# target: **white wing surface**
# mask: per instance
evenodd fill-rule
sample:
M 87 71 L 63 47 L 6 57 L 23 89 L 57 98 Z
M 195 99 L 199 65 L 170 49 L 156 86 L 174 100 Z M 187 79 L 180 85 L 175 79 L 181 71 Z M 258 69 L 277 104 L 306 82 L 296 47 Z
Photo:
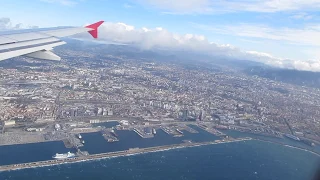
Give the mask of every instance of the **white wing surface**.
M 65 42 L 59 39 L 59 38 L 68 36 L 84 32 L 88 32 L 95 38 L 97 38 L 98 27 L 104 22 L 99 20 L 99 22 L 89 25 L 85 27 L 63 27 L 47 30 L 49 29 L 32 29 L 25 31 L 20 32 L 18 31 L 5 32 L 0 34 L 0 61 L 15 57 L 24 55 L 25 56 L 42 59 L 51 60 L 60 60 L 61 58 L 50 51 L 55 47 L 65 44 L 67 43 Z

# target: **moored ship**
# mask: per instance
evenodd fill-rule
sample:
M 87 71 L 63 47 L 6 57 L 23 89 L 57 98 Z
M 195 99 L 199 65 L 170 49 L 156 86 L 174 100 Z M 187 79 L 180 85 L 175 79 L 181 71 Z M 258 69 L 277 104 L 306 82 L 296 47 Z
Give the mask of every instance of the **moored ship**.
M 51 158 L 58 159 L 62 159 L 71 158 L 75 157 L 75 154 L 70 152 L 62 154 L 57 153 Z
M 300 138 L 297 137 L 293 135 L 289 134 L 285 134 L 285 136 L 291 139 L 298 141 L 300 141 Z

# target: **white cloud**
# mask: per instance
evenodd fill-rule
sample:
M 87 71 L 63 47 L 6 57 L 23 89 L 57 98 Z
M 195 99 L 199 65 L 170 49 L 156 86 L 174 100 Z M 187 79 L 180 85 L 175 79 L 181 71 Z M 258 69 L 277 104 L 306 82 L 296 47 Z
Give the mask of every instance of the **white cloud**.
M 135 0 L 139 3 L 152 6 L 166 11 L 180 13 L 198 13 L 221 12 L 246 11 L 257 12 L 270 12 L 291 11 L 295 11 L 304 9 L 305 10 L 315 10 L 317 11 L 320 7 L 320 0 L 253 0 L 255 1 L 249 0 L 227 0 L 229 1 L 223 0 Z
M 8 18 L 0 18 L 0 29 L 2 30 L 7 29 L 11 26 L 10 19 Z
M 60 4 L 66 6 L 73 6 L 77 4 L 78 4 L 79 0 L 41 0 L 41 1 L 51 3 L 55 3 Z M 80 0 L 81 1 L 83 0 Z
M 304 9 L 309 10 L 317 10 L 320 6 L 320 1 L 318 0 L 258 0 L 253 2 L 249 0 L 239 1 L 234 0 L 232 1 L 228 1 L 225 4 L 228 8 L 232 10 L 243 11 L 264 12 L 269 12 L 288 11 L 292 11 Z
M 9 30 L 15 30 L 20 29 L 27 28 L 31 29 L 38 28 L 38 26 L 27 26 L 23 24 L 20 23 L 16 24 L 12 23 L 11 19 L 6 17 L 2 17 L 2 19 L 0 16 L 0 31 Z
M 22 28 L 22 24 L 18 23 L 20 24 L 12 24 L 11 20 L 9 19 L 11 18 L 7 18 L 3 17 L 5 18 L 0 18 L 0 30 L 5 30 L 18 29 Z
M 210 0 L 137 0 L 137 2 L 144 4 L 170 12 L 186 13 L 205 12 L 211 11 L 210 4 L 211 3 Z
M 198 53 L 202 53 L 215 56 L 219 56 L 242 60 L 248 60 L 260 62 L 277 67 L 320 72 L 320 64 L 319 57 L 314 60 L 291 60 L 275 57 L 267 53 L 252 51 L 244 51 L 229 44 L 224 44 L 220 45 L 213 42 L 209 42 L 205 36 L 193 34 L 178 34 L 170 32 L 162 27 L 150 28 L 143 27 L 138 29 L 133 26 L 122 23 L 105 22 L 99 29 L 99 39 L 103 41 L 114 42 L 118 44 L 132 44 L 144 49 L 160 48 L 164 49 L 177 50 L 193 51 Z M 0 30 L 19 29 L 21 28 L 22 24 L 12 24 L 9 18 L 0 18 Z M 320 55 L 319 47 L 315 47 L 312 52 L 316 55 Z M 86 34 L 82 34 L 76 37 L 91 38 L 87 32 Z M 320 26 L 315 26 L 312 29 L 320 30 Z M 276 37 L 281 36 L 275 32 L 274 36 Z M 312 45 L 316 43 L 312 41 Z M 257 33 L 252 32 L 253 34 Z M 263 28 L 258 30 L 262 30 Z M 243 34 L 249 33 L 247 32 Z
M 213 26 L 200 24 L 192 23 L 193 26 L 200 29 L 209 31 L 220 34 L 224 34 L 242 37 L 246 37 L 273 40 L 290 43 L 291 44 L 295 44 L 300 46 L 304 45 L 311 46 L 320 46 L 320 25 L 310 24 L 300 28 L 273 28 L 265 25 L 257 24 L 244 24 L 226 25 L 222 26 L 216 25 Z
M 145 28 L 138 29 L 133 26 L 128 25 L 124 23 L 118 23 L 106 22 L 99 28 L 99 39 L 104 41 L 136 45 L 143 49 L 161 48 L 163 49 L 192 51 L 215 56 L 222 56 L 234 59 L 255 61 L 278 67 L 312 71 L 320 71 L 320 61 L 302 60 L 292 60 L 275 57 L 267 53 L 252 51 L 244 51 L 238 48 L 228 44 L 220 45 L 209 41 L 205 36 L 193 34 L 177 34 L 160 27 L 154 28 Z M 240 34 L 248 34 L 252 33 L 256 36 L 261 37 L 256 32 L 249 30 L 251 32 L 244 32 Z M 281 35 L 277 34 L 270 37 L 282 40 Z M 310 43 L 318 45 L 318 42 L 305 40 L 306 43 Z M 301 40 L 299 38 L 295 41 Z
M 296 14 L 291 16 L 291 18 L 296 19 L 309 20 L 313 18 L 315 16 L 313 16 L 309 14 L 304 12 L 299 12 L 301 13 L 296 13 Z
M 130 4 L 126 3 L 122 5 L 124 6 L 123 7 L 127 9 L 133 8 L 134 6 Z
M 192 23 L 194 27 L 214 33 L 235 36 L 235 37 L 246 38 L 250 40 L 264 42 L 272 42 L 276 44 L 288 46 L 295 47 L 296 52 L 291 52 L 292 50 L 284 50 L 292 54 L 299 52 L 307 57 L 302 61 L 297 60 L 288 62 L 283 60 L 279 61 L 279 59 L 272 62 L 269 61 L 268 64 L 273 64 L 282 67 L 286 67 L 304 70 L 309 69 L 313 71 L 318 68 L 318 64 L 320 61 L 320 26 L 315 24 L 303 25 L 299 28 L 273 28 L 265 25 L 257 24 L 244 24 L 226 25 L 222 26 L 216 25 L 212 26 Z M 305 63 L 309 64 L 311 66 L 306 66 Z M 304 64 L 299 63 L 299 62 L 304 62 Z M 262 44 L 258 46 L 264 46 Z M 276 59 L 275 57 L 270 59 Z

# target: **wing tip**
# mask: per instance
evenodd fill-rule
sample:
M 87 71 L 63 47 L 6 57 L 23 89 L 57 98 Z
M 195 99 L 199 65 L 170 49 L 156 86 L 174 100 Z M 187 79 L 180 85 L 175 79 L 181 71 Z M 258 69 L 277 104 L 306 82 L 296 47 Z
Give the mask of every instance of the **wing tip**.
M 98 38 L 98 27 L 103 23 L 105 22 L 102 20 L 100 21 L 99 21 L 95 23 L 91 24 L 87 26 L 84 27 L 89 28 L 94 29 L 89 31 L 88 31 L 92 36 L 94 38 Z

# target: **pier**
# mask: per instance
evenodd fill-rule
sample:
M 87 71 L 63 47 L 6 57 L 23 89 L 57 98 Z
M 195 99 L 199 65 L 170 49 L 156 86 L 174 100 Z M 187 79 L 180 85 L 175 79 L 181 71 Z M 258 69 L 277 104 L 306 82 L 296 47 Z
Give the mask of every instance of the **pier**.
M 183 125 L 182 128 L 186 131 L 190 133 L 199 133 L 199 132 L 192 128 L 186 125 Z
M 178 134 L 174 135 L 174 137 L 182 137 L 183 136 L 183 132 L 177 128 L 176 131 Z
M 183 132 L 181 130 L 177 129 L 176 130 L 177 132 L 181 134 L 183 134 Z
M 216 136 L 225 136 L 227 135 L 217 130 L 212 127 L 209 127 L 203 124 L 200 124 L 197 126 L 204 130 Z
M 139 128 L 134 128 L 133 131 L 137 133 L 140 137 L 145 138 L 153 138 L 154 136 L 151 131 L 146 133 L 143 129 Z
M 116 133 L 113 129 L 105 129 L 101 131 L 102 135 L 107 142 L 115 142 L 119 141 L 118 136 Z
M 183 136 L 183 132 L 177 129 L 180 127 L 174 126 L 167 126 L 165 127 L 161 127 L 162 130 L 167 134 L 171 135 L 175 137 L 179 137 Z
M 205 142 L 201 142 L 195 143 L 191 142 L 187 142 L 179 144 L 167 145 L 154 147 L 142 148 L 135 148 L 127 150 L 122 151 L 112 152 L 97 154 L 90 155 L 86 153 L 83 152 L 85 155 L 73 158 L 63 159 L 52 160 L 33 162 L 28 163 L 16 164 L 0 166 L 0 171 L 6 171 L 22 169 L 39 167 L 56 165 L 60 164 L 69 163 L 75 163 L 77 162 L 93 160 L 109 158 L 123 156 L 153 152 L 163 151 L 172 149 L 183 148 L 200 146 L 207 145 L 218 144 L 223 143 L 236 142 L 248 140 L 250 140 L 253 138 L 237 138 L 239 139 L 235 139 L 229 140 L 228 139 L 221 141 L 220 140 Z

